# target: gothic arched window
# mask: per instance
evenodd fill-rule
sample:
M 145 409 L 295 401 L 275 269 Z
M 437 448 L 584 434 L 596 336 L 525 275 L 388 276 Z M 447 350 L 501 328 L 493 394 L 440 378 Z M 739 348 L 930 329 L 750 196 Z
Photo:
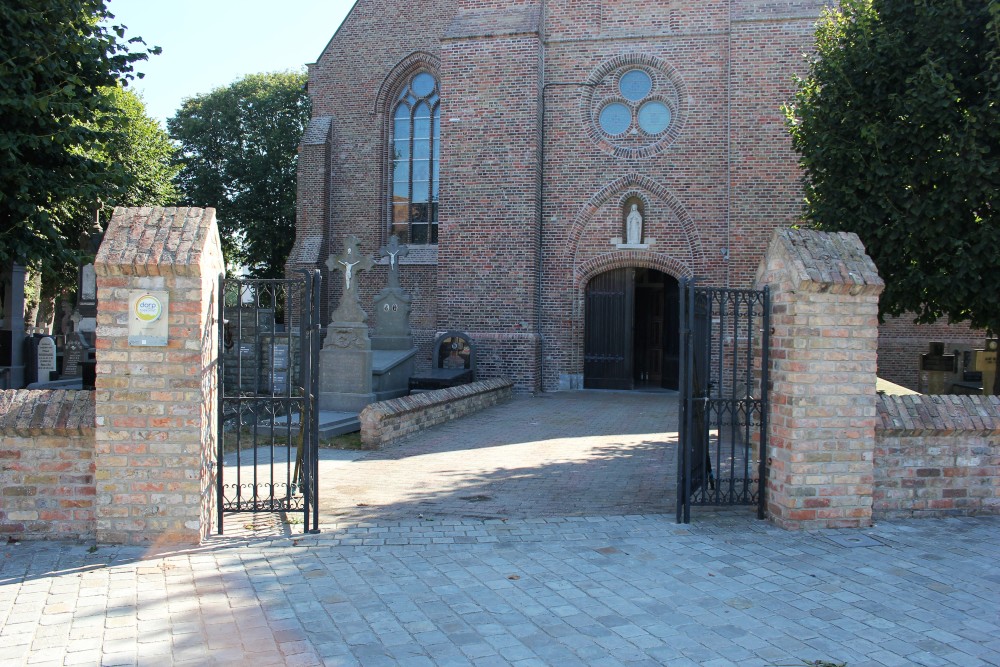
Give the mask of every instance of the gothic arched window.
M 390 158 L 391 162 L 390 204 L 391 216 L 391 233 L 397 235 L 401 242 L 412 244 L 436 244 L 438 240 L 438 215 L 440 128 L 439 93 L 438 83 L 434 76 L 424 70 L 412 75 L 397 99 L 393 114 Z

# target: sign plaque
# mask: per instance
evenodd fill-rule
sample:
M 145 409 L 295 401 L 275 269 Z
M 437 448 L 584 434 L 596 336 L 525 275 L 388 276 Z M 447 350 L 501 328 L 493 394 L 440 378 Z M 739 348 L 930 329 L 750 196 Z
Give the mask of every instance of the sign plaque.
M 169 294 L 165 291 L 130 290 L 128 315 L 129 329 L 129 346 L 166 346 L 168 337 L 168 312 Z

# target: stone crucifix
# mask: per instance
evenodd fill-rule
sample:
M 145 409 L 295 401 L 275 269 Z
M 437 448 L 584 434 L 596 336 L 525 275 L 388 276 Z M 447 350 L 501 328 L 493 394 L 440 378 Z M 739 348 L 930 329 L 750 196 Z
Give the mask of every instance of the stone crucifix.
M 367 271 L 373 267 L 375 263 L 371 258 L 362 254 L 359 249 L 360 241 L 356 236 L 350 235 L 345 240 L 343 251 L 338 255 L 330 255 L 326 261 L 326 265 L 330 272 L 341 271 L 344 277 L 344 289 L 340 303 L 334 314 L 335 319 L 339 321 L 347 321 L 362 322 L 367 319 L 360 307 L 360 301 L 357 285 L 356 272 Z
M 388 286 L 391 288 L 400 288 L 399 271 L 399 260 L 408 255 L 408 246 L 400 244 L 397 236 L 393 235 L 388 243 L 379 250 L 380 257 L 389 257 L 389 263 Z

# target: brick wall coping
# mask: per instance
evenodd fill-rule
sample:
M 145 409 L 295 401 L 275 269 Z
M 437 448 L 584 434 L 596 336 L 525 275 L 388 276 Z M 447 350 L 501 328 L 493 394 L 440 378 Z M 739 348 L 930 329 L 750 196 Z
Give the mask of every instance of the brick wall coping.
M 363 410 L 362 417 L 363 422 L 365 413 L 376 418 L 399 416 L 420 411 L 433 406 L 471 397 L 476 395 L 511 388 L 515 385 L 507 378 L 494 378 L 437 390 L 429 391 L 374 403 L 368 406 Z
M 64 390 L 23 390 L 0 390 L 0 434 L 13 435 L 24 437 L 47 434 L 54 435 L 78 434 L 94 430 L 95 422 L 94 391 Z
M 201 261 L 201 257 L 214 227 L 215 208 L 175 207 L 118 207 L 114 211 L 95 261 L 95 268 L 99 275 L 132 275 L 143 276 L 174 275 L 197 276 Z
M 430 427 L 453 420 L 510 399 L 513 395 L 513 382 L 504 378 L 481 381 L 459 386 L 427 392 L 371 404 L 364 409 L 359 416 L 362 442 L 366 448 L 379 449 L 395 441 Z
M 844 232 L 833 233 L 807 229 L 780 228 L 776 230 L 772 239 L 772 251 L 776 244 L 783 246 L 791 265 L 786 267 L 798 287 L 804 291 L 861 294 L 879 294 L 884 288 L 884 283 L 878 274 L 875 264 L 866 253 L 863 245 L 856 234 Z
M 920 435 L 924 434 L 943 435 L 958 432 L 986 434 L 1000 434 L 1000 396 L 948 395 L 888 395 L 880 394 L 877 399 L 877 412 L 876 433 L 880 435 Z

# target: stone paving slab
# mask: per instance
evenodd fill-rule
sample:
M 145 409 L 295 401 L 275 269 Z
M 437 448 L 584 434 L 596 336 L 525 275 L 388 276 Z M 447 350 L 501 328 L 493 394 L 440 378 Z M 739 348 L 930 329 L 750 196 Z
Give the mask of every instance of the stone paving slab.
M 220 537 L 192 550 L 156 552 L 132 547 L 104 547 L 38 542 L 0 545 L 0 664 L 7 665 L 568 665 L 773 666 L 827 659 L 860 667 L 1000 665 L 1000 517 L 886 523 L 861 531 L 786 532 L 754 519 L 746 509 L 695 515 L 695 523 L 683 527 L 664 515 L 603 516 L 494 520 L 459 519 L 324 524 L 320 535 L 255 538 Z M 842 537 L 861 534 L 863 546 Z

